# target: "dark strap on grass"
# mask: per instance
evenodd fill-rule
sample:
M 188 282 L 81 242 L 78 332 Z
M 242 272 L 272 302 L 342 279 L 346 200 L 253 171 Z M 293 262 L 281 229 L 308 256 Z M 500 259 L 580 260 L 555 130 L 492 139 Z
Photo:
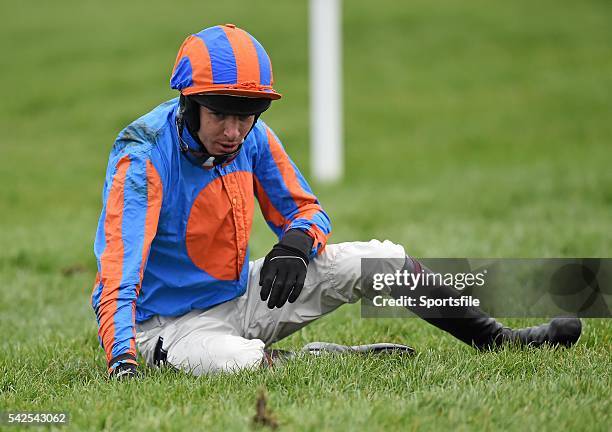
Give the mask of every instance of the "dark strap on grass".
M 114 357 L 108 362 L 108 366 L 110 367 L 114 364 L 121 361 L 126 360 L 132 360 L 136 363 L 136 357 L 133 355 L 128 353 L 124 353 Z
M 154 355 L 153 359 L 154 365 L 158 366 L 158 367 L 163 365 L 166 363 L 167 359 L 167 351 L 163 349 L 163 337 L 160 336 L 157 343 L 156 344 L 154 351 Z

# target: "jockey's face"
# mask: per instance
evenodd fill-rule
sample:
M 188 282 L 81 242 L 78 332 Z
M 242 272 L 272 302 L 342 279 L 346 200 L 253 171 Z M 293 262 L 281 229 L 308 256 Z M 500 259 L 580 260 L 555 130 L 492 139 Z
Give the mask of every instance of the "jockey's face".
M 243 141 L 251 129 L 254 121 L 254 115 L 232 115 L 219 113 L 211 110 L 203 106 L 200 106 L 200 128 L 198 132 L 198 137 L 210 155 L 221 155 L 234 152 Z

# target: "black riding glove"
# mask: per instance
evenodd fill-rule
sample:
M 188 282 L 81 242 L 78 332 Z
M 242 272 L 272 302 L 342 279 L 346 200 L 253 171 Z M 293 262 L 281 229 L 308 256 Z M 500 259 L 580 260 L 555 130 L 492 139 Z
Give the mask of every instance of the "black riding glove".
M 129 363 L 121 363 L 112 370 L 109 377 L 119 380 L 133 378 L 137 376 L 137 369 L 135 364 Z
M 291 304 L 296 301 L 303 287 L 306 276 L 309 261 L 308 257 L 314 240 L 303 231 L 294 229 L 288 231 L 280 242 L 274 246 L 265 258 L 260 274 L 259 283 L 261 287 L 261 297 L 262 301 L 268 300 L 268 306 L 271 310 L 275 307 L 281 308 L 288 300 Z
M 111 369 L 109 373 L 109 378 L 120 380 L 133 378 L 137 377 L 137 366 L 134 359 L 132 355 L 124 354 L 111 359 Z

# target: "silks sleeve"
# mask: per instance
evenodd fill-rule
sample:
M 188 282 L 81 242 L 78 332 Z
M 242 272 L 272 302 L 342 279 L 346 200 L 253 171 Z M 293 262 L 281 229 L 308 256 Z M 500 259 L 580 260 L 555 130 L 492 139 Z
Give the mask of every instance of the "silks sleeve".
M 135 331 L 135 307 L 151 244 L 156 232 L 162 200 L 162 184 L 159 173 L 146 153 L 133 152 L 113 157 L 109 162 L 103 196 L 103 206 L 98 225 L 94 248 L 98 267 L 98 272 L 91 299 L 98 323 L 98 335 L 100 343 L 105 351 L 108 365 L 111 369 L 118 361 L 136 362 Z
M 265 132 L 265 137 L 260 144 L 258 158 L 254 168 L 255 193 L 264 217 L 270 227 L 280 239 L 289 229 L 298 229 L 303 231 L 313 238 L 313 245 L 310 255 L 311 257 L 323 251 L 331 231 L 330 219 L 323 209 L 304 178 L 285 151 L 280 141 L 272 131 L 266 125 Z

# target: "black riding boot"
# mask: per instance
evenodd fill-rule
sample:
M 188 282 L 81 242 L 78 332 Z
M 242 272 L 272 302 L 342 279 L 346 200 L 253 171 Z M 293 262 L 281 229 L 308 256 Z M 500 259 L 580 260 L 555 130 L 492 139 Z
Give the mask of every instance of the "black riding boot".
M 431 324 L 449 333 L 460 340 L 481 350 L 494 349 L 504 344 L 509 343 L 525 346 L 560 345 L 569 347 L 579 339 L 581 332 L 581 321 L 577 318 L 555 318 L 550 323 L 528 328 L 515 330 L 504 326 L 477 307 L 469 306 L 447 306 L 439 307 L 433 311 L 422 306 L 407 306 L 408 309 Z M 460 297 L 459 291 L 452 287 L 443 285 L 439 286 L 421 286 L 409 291 L 410 296 L 414 298 L 425 296 L 430 299 L 442 299 L 452 297 Z M 433 273 L 414 259 L 407 257 L 404 269 L 411 273 Z M 404 287 L 393 286 L 391 292 L 391 296 L 397 298 L 407 294 Z

